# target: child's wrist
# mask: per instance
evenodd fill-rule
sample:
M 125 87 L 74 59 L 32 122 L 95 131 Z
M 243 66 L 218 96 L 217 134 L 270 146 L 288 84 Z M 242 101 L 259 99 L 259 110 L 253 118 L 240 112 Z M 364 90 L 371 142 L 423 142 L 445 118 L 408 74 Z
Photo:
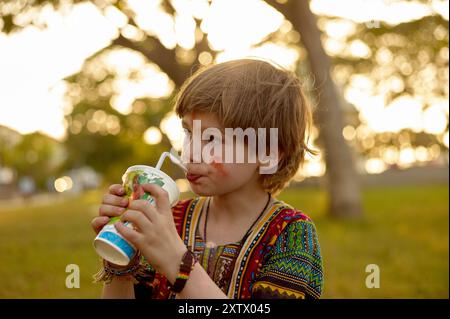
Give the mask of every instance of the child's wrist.
M 109 283 L 114 279 L 122 281 L 132 281 L 136 283 L 140 280 L 139 279 L 151 277 L 154 273 L 153 268 L 147 263 L 141 263 L 141 255 L 138 251 L 128 265 L 124 266 L 117 265 L 107 261 L 103 259 L 103 267 L 98 273 L 94 275 L 94 282 L 99 282 L 101 281 Z
M 184 246 L 182 249 L 178 249 L 178 250 L 174 252 L 174 256 L 167 267 L 165 276 L 168 280 L 169 282 L 173 283 L 176 279 L 178 275 L 183 256 L 187 250 L 188 249 Z
M 176 293 L 180 293 L 184 288 L 190 276 L 191 271 L 193 270 L 194 266 L 197 261 L 194 253 L 186 248 L 181 258 L 181 262 L 179 264 L 178 269 L 175 276 L 172 275 L 172 278 L 168 278 L 169 282 L 169 289 Z

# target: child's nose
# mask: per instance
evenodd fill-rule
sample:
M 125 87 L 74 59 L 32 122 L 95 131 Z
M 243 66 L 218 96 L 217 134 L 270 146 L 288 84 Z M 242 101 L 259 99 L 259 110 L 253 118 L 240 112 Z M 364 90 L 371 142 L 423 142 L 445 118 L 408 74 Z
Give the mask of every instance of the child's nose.
M 204 159 L 203 160 L 202 155 L 203 149 L 208 142 L 200 139 L 199 140 L 195 142 L 193 137 L 189 139 L 185 139 L 183 143 L 183 146 L 181 154 L 181 160 L 182 160 L 184 164 L 191 163 L 202 163 Z
M 201 144 L 195 148 L 194 147 L 195 143 L 193 143 L 193 139 L 189 139 L 184 141 L 182 151 L 181 158 L 182 162 L 186 165 L 189 163 L 192 163 L 201 161 L 201 150 L 202 148 Z M 196 159 L 197 161 L 194 160 Z

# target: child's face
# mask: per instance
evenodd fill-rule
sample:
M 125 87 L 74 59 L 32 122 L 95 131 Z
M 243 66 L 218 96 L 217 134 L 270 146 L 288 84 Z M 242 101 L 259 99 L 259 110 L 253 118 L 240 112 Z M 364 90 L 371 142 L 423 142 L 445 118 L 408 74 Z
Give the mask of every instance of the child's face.
M 190 146 L 189 161 L 185 153 L 184 156 L 188 170 L 186 177 L 190 183 L 192 191 L 201 196 L 205 196 L 220 195 L 236 191 L 243 187 L 261 187 L 258 181 L 259 173 L 258 169 L 259 165 L 256 160 L 256 163 L 248 161 L 247 145 L 238 144 L 244 151 L 244 163 L 237 163 L 236 156 L 236 141 L 229 142 L 225 143 L 225 129 L 220 123 L 216 115 L 205 112 L 193 112 L 184 116 L 182 120 L 186 135 L 185 145 L 183 151 L 186 152 L 186 147 Z M 201 124 L 201 133 L 208 128 L 216 128 L 221 131 L 222 139 L 217 139 L 201 140 L 193 143 L 193 139 L 200 137 L 194 133 L 194 120 L 201 120 L 196 125 Z M 200 162 L 194 162 L 195 156 L 194 152 L 204 151 L 207 144 L 211 145 L 214 140 L 222 150 L 222 155 L 212 151 L 207 153 L 213 155 L 209 158 L 210 163 L 205 162 L 205 158 L 199 156 Z M 233 157 L 230 162 L 226 159 L 225 154 L 226 150 L 233 150 Z M 194 143 L 198 143 L 200 148 L 195 149 Z

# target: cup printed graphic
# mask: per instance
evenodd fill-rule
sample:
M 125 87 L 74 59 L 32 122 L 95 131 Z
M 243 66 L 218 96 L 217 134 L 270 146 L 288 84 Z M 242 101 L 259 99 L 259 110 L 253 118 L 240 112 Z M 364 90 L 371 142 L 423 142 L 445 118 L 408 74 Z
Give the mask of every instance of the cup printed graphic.
M 155 202 L 153 197 L 143 189 L 143 184 L 154 184 L 158 185 L 167 191 L 169 195 L 169 199 L 171 206 L 175 205 L 179 198 L 179 191 L 174 181 L 167 175 L 163 172 L 151 166 L 139 165 L 129 167 L 122 178 L 124 188 L 126 195 L 130 201 L 140 199 L 145 200 L 154 206 Z M 118 233 L 114 225 L 121 217 L 113 217 L 98 234 L 94 241 L 94 248 L 101 257 L 114 264 L 123 266 L 128 265 L 136 253 L 136 248 Z M 124 225 L 134 229 L 133 223 L 125 222 Z

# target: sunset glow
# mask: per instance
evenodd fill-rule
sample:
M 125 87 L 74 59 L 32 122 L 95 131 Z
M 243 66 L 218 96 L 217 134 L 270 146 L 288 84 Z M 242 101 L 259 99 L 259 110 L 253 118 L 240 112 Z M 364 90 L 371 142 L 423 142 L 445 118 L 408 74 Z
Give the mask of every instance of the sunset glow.
M 108 46 L 126 24 L 126 17 L 117 9 L 110 7 L 104 15 L 93 4 L 83 3 L 74 6 L 73 10 L 63 13 L 45 10 L 43 18 L 48 19 L 48 29 L 42 30 L 29 26 L 22 31 L 8 36 L 0 33 L 0 124 L 14 129 L 23 134 L 39 131 L 60 140 L 64 139 L 67 126 L 64 122 L 64 115 L 71 109 L 64 97 L 67 87 L 63 79 L 80 71 L 86 58 Z M 206 0 L 175 0 L 172 5 L 183 15 L 177 14 L 174 18 L 160 10 L 158 1 L 128 0 L 129 7 L 137 14 L 135 19 L 139 28 L 129 26 L 121 31 L 125 36 L 136 39 L 143 36 L 143 31 L 156 35 L 167 48 L 173 48 L 177 45 L 188 51 L 194 47 L 196 39 L 195 18 L 204 18 L 200 28 L 207 34 L 212 49 L 219 51 L 215 62 L 209 52 L 200 53 L 199 63 L 204 65 L 247 56 L 261 57 L 271 59 L 293 71 L 301 56 L 299 49 L 271 42 L 255 47 L 266 36 L 279 29 L 292 38 L 298 37 L 280 13 L 260 0 L 215 0 L 209 8 Z M 404 88 L 403 79 L 388 76 L 384 82 L 385 87 L 375 87 L 375 80 L 369 76 L 356 74 L 351 76 L 350 86 L 343 92 L 344 97 L 359 111 L 360 127 L 346 125 L 343 131 L 344 138 L 350 142 L 362 134 L 366 135 L 365 146 L 370 147 L 373 143 L 370 134 L 388 132 L 397 133 L 405 129 L 437 135 L 442 144 L 449 148 L 449 135 L 448 131 L 449 105 L 448 99 L 438 99 L 431 96 L 415 96 L 405 93 L 388 102 L 387 97 L 388 90 L 402 92 Z M 320 25 L 329 38 L 323 43 L 329 55 L 333 55 L 344 52 L 356 58 L 363 58 L 372 55 L 379 63 L 388 65 L 395 58 L 389 50 L 371 51 L 364 42 L 357 40 L 346 46 L 344 41 L 348 35 L 354 33 L 357 25 L 375 20 L 394 25 L 430 14 L 430 9 L 448 19 L 448 1 L 433 0 L 430 5 L 403 1 L 367 0 L 315 0 L 311 2 L 312 11 L 319 15 L 343 18 Z M 103 63 L 117 75 L 112 87 L 114 92 L 110 101 L 114 109 L 123 114 L 131 114 L 134 100 L 146 97 L 158 98 L 169 96 L 175 87 L 169 77 L 139 54 L 127 49 L 116 49 L 103 55 Z M 413 149 L 406 146 L 400 150 L 386 149 L 380 157 L 369 158 L 365 167 L 368 173 L 378 173 L 386 170 L 386 165 L 397 160 L 406 165 L 412 162 L 432 159 L 437 151 L 430 148 Z M 165 133 L 176 149 L 181 147 L 182 132 L 179 121 L 173 113 L 168 113 L 159 127 L 150 127 L 143 138 L 149 144 L 158 144 Z M 88 125 L 89 130 L 116 134 L 120 133 L 120 126 L 114 118 L 104 118 L 98 113 L 97 122 L 93 121 Z M 305 166 L 310 176 L 324 175 L 325 167 L 321 161 L 309 161 Z M 129 82 L 126 76 L 133 70 L 139 73 L 139 81 Z M 423 77 L 433 77 L 431 66 L 424 69 Z M 448 61 L 448 50 L 441 53 L 441 58 Z M 345 76 L 337 70 L 336 77 Z M 441 30 L 445 36 L 449 30 Z M 93 72 L 102 72 L 94 67 Z M 71 129 L 77 130 L 77 124 Z

